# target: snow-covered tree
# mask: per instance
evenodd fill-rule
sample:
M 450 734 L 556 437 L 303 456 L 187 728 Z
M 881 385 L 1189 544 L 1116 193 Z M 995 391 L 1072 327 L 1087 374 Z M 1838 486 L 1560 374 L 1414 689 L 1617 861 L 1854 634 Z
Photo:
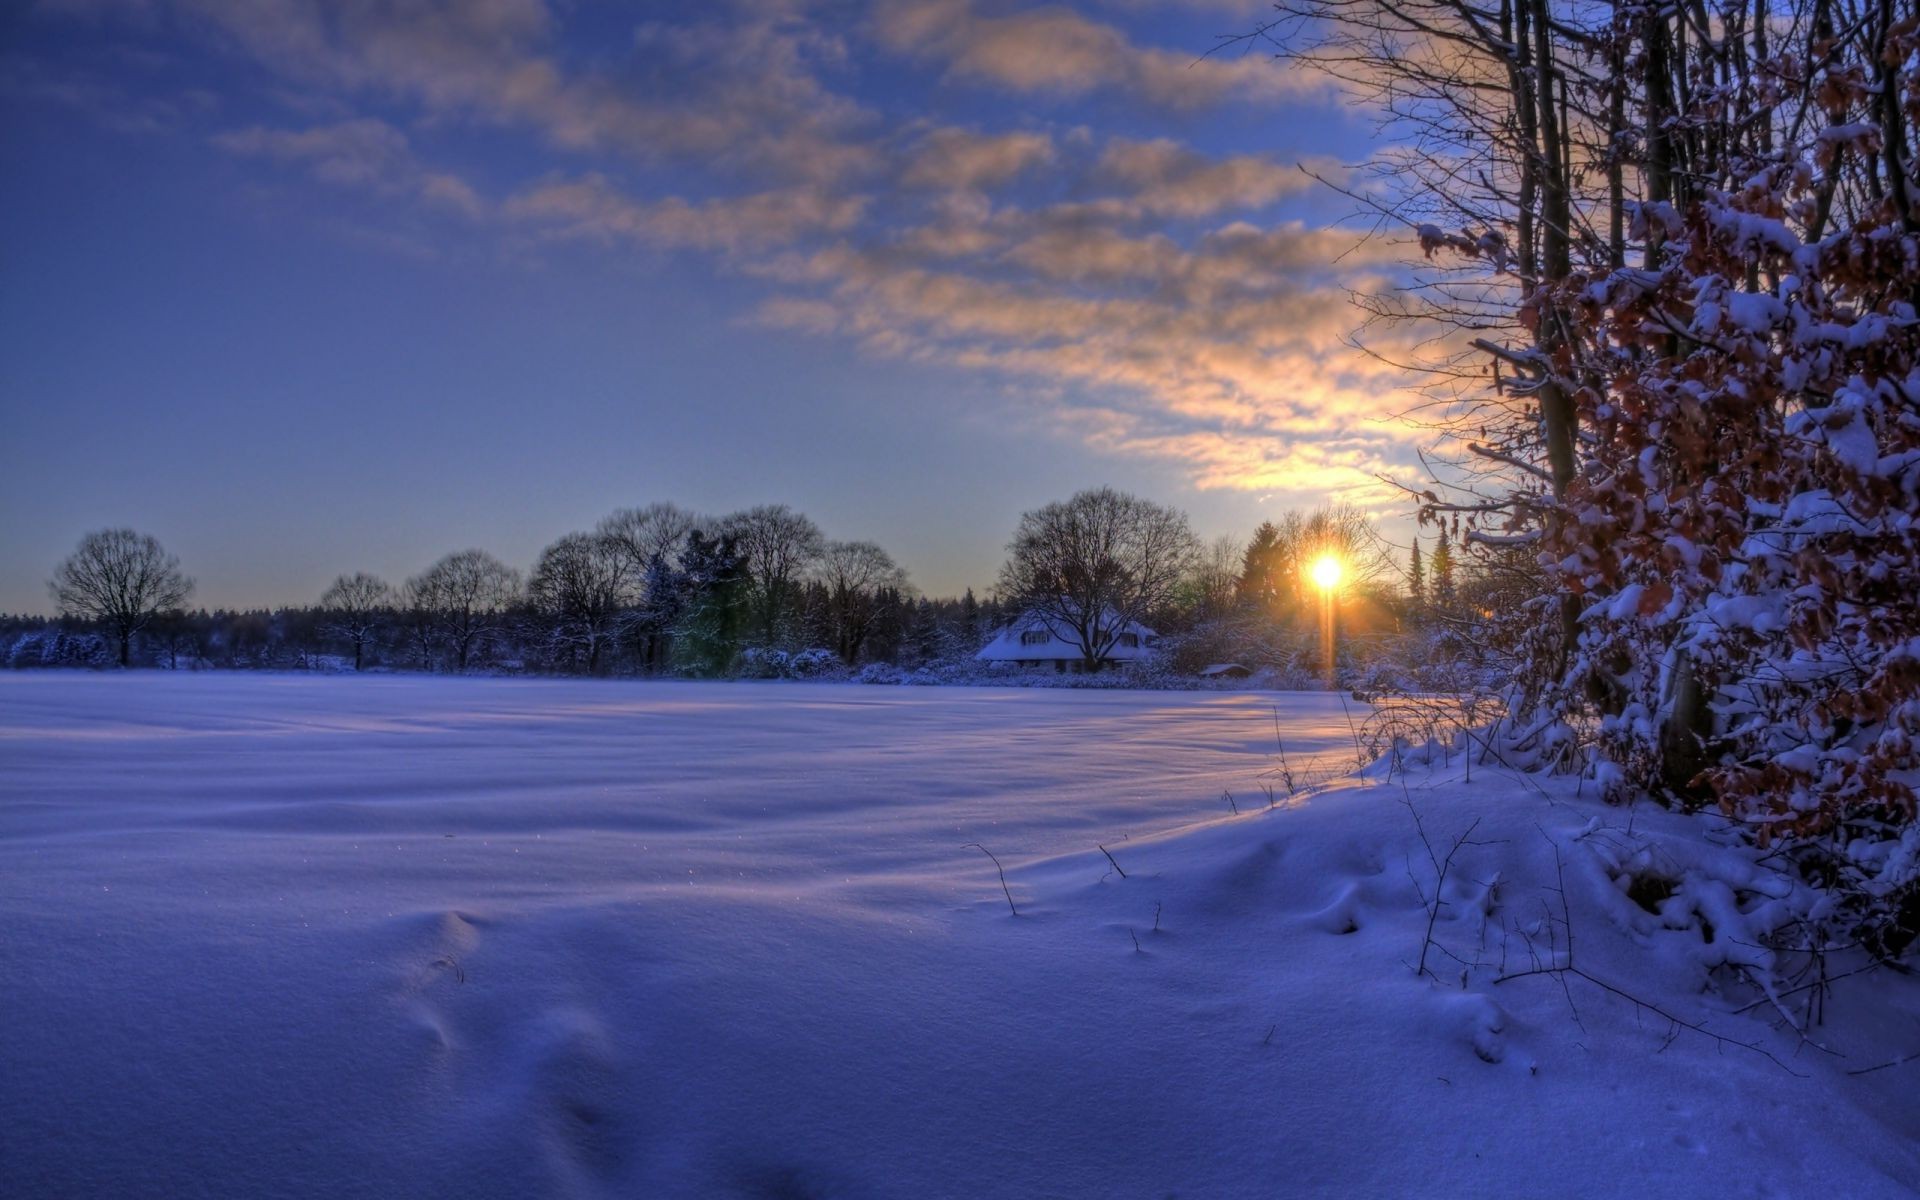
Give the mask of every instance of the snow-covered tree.
M 1611 786 L 1689 805 L 1715 803 L 1761 839 L 1792 839 L 1811 879 L 1838 886 L 1858 938 L 1893 953 L 1920 931 L 1920 846 L 1914 786 L 1920 755 L 1920 359 L 1920 23 L 1910 5 L 1836 0 L 1733 0 L 1707 8 L 1514 0 L 1491 9 L 1449 0 L 1285 0 L 1270 34 L 1289 56 L 1335 71 L 1376 104 L 1394 147 L 1366 167 L 1380 187 L 1362 201 L 1410 229 L 1426 258 L 1415 287 L 1371 301 L 1374 317 L 1438 322 L 1449 356 L 1428 363 L 1458 455 L 1422 492 L 1422 515 L 1488 559 L 1523 551 L 1536 557 L 1540 590 L 1494 619 L 1515 659 L 1520 745 L 1560 757 L 1593 727 Z

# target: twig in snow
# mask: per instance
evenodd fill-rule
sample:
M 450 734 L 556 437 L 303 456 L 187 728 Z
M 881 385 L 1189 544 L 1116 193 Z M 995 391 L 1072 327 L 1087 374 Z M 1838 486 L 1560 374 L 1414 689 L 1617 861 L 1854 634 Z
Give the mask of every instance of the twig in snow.
M 1004 870 L 996 856 L 979 843 L 963 844 L 962 848 L 979 848 L 995 865 L 1012 915 L 1017 917 L 1018 913 L 1004 874 Z
M 1367 764 L 1366 759 L 1358 729 L 1354 722 L 1344 694 L 1340 694 L 1339 698 L 1353 740 L 1356 753 L 1355 767 L 1356 771 L 1364 769 Z
M 1570 964 L 1518 972 L 1496 979 L 1495 984 L 1535 975 L 1572 976 L 1582 979 L 1593 985 L 1669 1022 L 1671 1028 L 1689 1030 L 1709 1038 L 1722 1047 L 1731 1046 L 1747 1050 L 1764 1057 L 1788 1074 L 1803 1078 L 1807 1076 L 1793 1070 L 1772 1053 L 1757 1043 L 1744 1042 L 1715 1032 L 1698 1023 L 1685 1020 L 1644 999 L 1606 982 Z M 1665 1044 L 1670 1045 L 1678 1033 L 1671 1029 Z
M 1268 1045 L 1277 1029 L 1277 1023 L 1271 1026 L 1262 1042 L 1262 1046 Z
M 1276 745 L 1280 777 L 1289 794 L 1290 799 L 1298 796 L 1298 788 L 1284 748 L 1284 743 L 1279 734 L 1279 716 L 1277 705 L 1274 710 Z
M 1115 870 L 1123 879 L 1127 878 L 1127 873 L 1120 866 L 1109 851 L 1102 845 L 1097 844 L 1098 847 L 1108 860 Z
M 1915 1060 L 1920 1060 L 1920 1049 L 1902 1056 L 1870 1067 L 1847 1071 L 1847 1075 L 1854 1076 L 1863 1075 L 1889 1068 L 1896 1067 Z
M 1142 953 L 1144 952 L 1132 927 L 1128 926 L 1128 931 L 1133 943 L 1136 953 Z
M 1152 932 L 1157 933 L 1159 930 L 1162 907 L 1162 903 L 1156 900 L 1155 909 L 1154 922 Z
M 1711 1039 L 1720 1047 L 1733 1046 L 1762 1056 L 1790 1075 L 1805 1078 L 1758 1043 L 1746 1042 L 1714 1032 L 1700 1023 L 1685 1020 L 1642 998 L 1604 981 L 1573 964 L 1574 938 L 1564 881 L 1564 866 L 1558 847 L 1541 829 L 1541 836 L 1554 845 L 1558 891 L 1562 901 L 1566 941 L 1564 951 L 1556 947 L 1551 950 L 1548 964 L 1499 976 L 1493 981 L 1495 985 L 1532 976 L 1550 976 L 1560 983 L 1571 1007 L 1572 997 L 1567 981 L 1568 976 L 1580 978 L 1600 989 L 1633 1004 L 1637 1013 L 1643 1010 L 1669 1022 L 1669 1029 L 1661 1049 L 1671 1045 L 1683 1029 Z M 1551 937 L 1552 917 L 1548 914 L 1548 928 Z
M 1479 845 L 1470 838 L 1481 819 L 1477 819 L 1456 839 L 1444 859 L 1436 863 L 1436 886 L 1432 901 L 1428 906 L 1428 920 L 1420 958 L 1416 968 L 1416 974 L 1430 974 L 1426 965 L 1429 950 L 1434 946 L 1433 933 L 1439 911 L 1445 902 L 1443 898 L 1444 884 L 1458 850 L 1464 845 Z M 1414 808 L 1409 802 L 1408 809 L 1414 816 L 1416 827 L 1431 860 L 1435 855 Z
M 1237 804 L 1231 792 L 1223 789 L 1223 796 L 1229 804 L 1233 815 L 1238 815 L 1238 811 Z

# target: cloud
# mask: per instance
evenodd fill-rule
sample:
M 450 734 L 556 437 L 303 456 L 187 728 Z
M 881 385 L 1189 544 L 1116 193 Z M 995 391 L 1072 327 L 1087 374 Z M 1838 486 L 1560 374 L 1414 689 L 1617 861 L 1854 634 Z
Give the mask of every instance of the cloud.
M 17 54 L 0 55 L 0 99 L 12 104 L 45 104 L 67 108 L 81 113 L 102 126 L 119 133 L 140 135 L 169 133 L 218 108 L 218 96 L 199 88 L 176 89 L 161 95 L 157 92 L 135 93 L 123 63 L 118 71 L 65 64 L 56 66 Z
M 1002 186 L 1030 169 L 1053 161 L 1056 152 L 1048 134 L 1019 132 L 999 135 L 984 135 L 951 127 L 932 130 L 919 141 L 900 174 L 900 183 L 909 187 L 954 190 L 975 190 Z
M 1195 486 L 1204 490 L 1234 490 L 1276 493 L 1314 503 L 1335 498 L 1380 511 L 1404 507 L 1404 494 L 1381 478 L 1393 475 L 1401 463 L 1403 447 L 1393 438 L 1360 436 L 1317 439 L 1273 435 L 1255 438 L 1213 430 L 1168 429 L 1133 413 L 1110 409 L 1087 409 L 1072 420 L 1073 431 L 1091 446 L 1109 453 L 1188 464 Z
M 1260 155 L 1211 156 L 1171 139 L 1116 137 L 1033 122 L 997 129 L 878 109 L 837 91 L 874 43 L 824 28 L 795 0 L 638 25 L 627 53 L 570 57 L 551 10 L 537 0 L 176 0 L 166 17 L 268 66 L 266 94 L 294 97 L 308 125 L 231 128 L 212 139 L 222 151 L 419 209 L 460 214 L 509 253 L 531 242 L 709 253 L 719 268 L 752 275 L 766 289 L 758 323 L 846 342 L 869 354 L 990 373 L 1031 401 L 1036 424 L 1111 452 L 1181 461 L 1201 487 L 1358 489 L 1418 438 L 1389 422 L 1398 376 L 1349 349 L 1350 294 L 1390 291 L 1398 249 L 1274 217 L 1275 207 L 1315 184 L 1292 164 Z M 946 75 L 1037 97 L 1115 92 L 1171 108 L 1281 97 L 1298 79 L 1267 61 L 1208 62 L 1135 43 L 1113 26 L 1058 6 L 1013 13 L 968 0 L 881 0 L 863 34 Z M 425 161 L 416 144 L 479 130 L 469 143 L 518 136 L 517 152 L 493 157 L 485 191 Z M 394 234 L 353 225 L 343 236 L 403 253 L 428 253 L 443 230 L 417 225 Z
M 850 338 L 871 354 L 989 371 L 1042 391 L 1058 428 L 1113 452 L 1171 458 L 1187 464 L 1198 486 L 1275 490 L 1282 475 L 1310 487 L 1360 488 L 1410 443 L 1414 432 L 1388 420 L 1395 401 L 1391 374 L 1349 348 L 1344 339 L 1357 318 L 1346 302 L 1348 289 L 1389 286 L 1376 270 L 1381 255 L 1349 236 L 1292 225 L 1263 230 L 1236 224 L 1213 231 L 1188 248 L 1160 233 L 1134 237 L 1093 221 L 1061 222 L 1053 215 L 998 213 L 987 218 L 1012 244 L 992 260 L 964 259 L 943 266 L 896 253 L 894 243 L 862 247 L 845 243 L 781 263 L 770 273 L 790 289 L 759 311 L 766 325 Z
M 806 235 L 844 231 L 859 221 L 866 201 L 857 197 L 835 196 L 820 190 L 792 188 L 692 202 L 676 197 L 644 202 L 623 194 L 605 176 L 595 173 L 571 179 L 553 179 L 511 196 L 503 208 L 509 218 L 532 225 L 553 237 L 632 242 L 651 247 L 700 249 L 735 254 L 791 244 Z
M 780 170 L 810 180 L 845 177 L 873 166 L 873 151 L 851 133 L 870 118 L 862 107 L 822 87 L 817 74 L 846 56 L 840 39 L 776 12 L 686 26 L 645 23 L 634 32 L 635 52 L 647 58 L 646 76 L 569 69 L 554 50 L 554 17 L 541 0 L 285 0 L 174 0 L 180 19 L 263 62 L 297 84 L 416 104 L 432 119 L 466 118 L 536 130 L 554 147 L 582 155 L 611 152 L 642 160 L 692 157 L 711 164 Z
M 263 158 L 304 166 L 315 179 L 331 185 L 364 189 L 381 193 L 410 195 L 430 205 L 476 219 L 485 214 L 485 204 L 473 188 L 457 176 L 421 167 L 405 134 L 382 120 L 363 118 L 298 130 L 278 129 L 257 126 L 215 134 L 214 145 L 237 156 Z
M 1232 100 L 1271 100 L 1300 90 L 1294 73 L 1267 57 L 1205 57 L 1137 45 L 1115 27 L 1059 6 L 998 15 L 980 12 L 970 0 L 878 0 L 871 25 L 878 42 L 893 52 L 944 63 L 949 78 L 993 84 L 1024 94 L 1076 97 L 1103 90 L 1134 96 L 1147 103 L 1175 109 L 1190 109 Z
M 1125 188 L 1128 201 L 1141 214 L 1186 218 L 1207 216 L 1228 209 L 1257 209 L 1318 184 L 1298 166 L 1247 154 L 1215 160 L 1167 138 L 1141 141 L 1116 138 L 1107 143 L 1098 164 L 1098 175 Z M 1324 172 L 1338 169 L 1324 162 L 1317 164 Z

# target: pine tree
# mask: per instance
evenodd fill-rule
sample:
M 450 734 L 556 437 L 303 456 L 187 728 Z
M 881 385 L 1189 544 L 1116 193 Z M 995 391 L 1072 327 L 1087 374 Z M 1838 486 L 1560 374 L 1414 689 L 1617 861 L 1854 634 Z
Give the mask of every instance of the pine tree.
M 1456 597 L 1453 554 L 1447 541 L 1443 538 L 1437 542 L 1430 559 L 1432 580 L 1432 602 L 1435 608 L 1449 612 L 1453 607 Z
M 1414 609 L 1418 610 L 1426 604 L 1426 575 L 1417 534 L 1412 543 L 1408 581 L 1409 595 Z
M 681 616 L 685 590 L 685 579 L 662 550 L 648 557 L 644 580 L 642 600 L 637 610 L 634 631 L 640 639 L 645 668 L 650 673 L 659 671 L 667 664 L 671 650 L 672 634 Z
M 915 665 L 923 665 L 938 658 L 941 652 L 941 625 L 932 602 L 923 596 L 918 602 L 907 606 L 904 615 L 907 626 L 903 640 Z
M 722 674 L 730 668 L 739 650 L 750 601 L 748 575 L 732 535 L 709 536 L 697 531 L 690 533 L 681 560 L 683 609 L 676 630 L 676 652 L 687 667 L 699 674 Z
M 1242 570 L 1236 588 L 1236 598 L 1241 607 L 1258 612 L 1272 612 L 1277 607 L 1279 596 L 1275 578 L 1278 557 L 1281 549 L 1279 531 L 1273 523 L 1269 521 L 1261 524 L 1255 531 L 1244 552 Z
M 966 591 L 961 602 L 960 627 L 961 642 L 960 651 L 966 654 L 971 654 L 979 648 L 981 640 L 981 609 L 970 587 Z

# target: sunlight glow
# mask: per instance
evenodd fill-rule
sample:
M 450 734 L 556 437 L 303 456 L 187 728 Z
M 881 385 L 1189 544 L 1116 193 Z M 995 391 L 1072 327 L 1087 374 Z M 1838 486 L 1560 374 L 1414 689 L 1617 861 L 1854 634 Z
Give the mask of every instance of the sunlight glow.
M 1323 591 L 1331 591 L 1339 585 L 1343 571 L 1342 564 L 1336 556 L 1326 555 L 1313 562 L 1311 569 L 1311 577 L 1314 584 Z

